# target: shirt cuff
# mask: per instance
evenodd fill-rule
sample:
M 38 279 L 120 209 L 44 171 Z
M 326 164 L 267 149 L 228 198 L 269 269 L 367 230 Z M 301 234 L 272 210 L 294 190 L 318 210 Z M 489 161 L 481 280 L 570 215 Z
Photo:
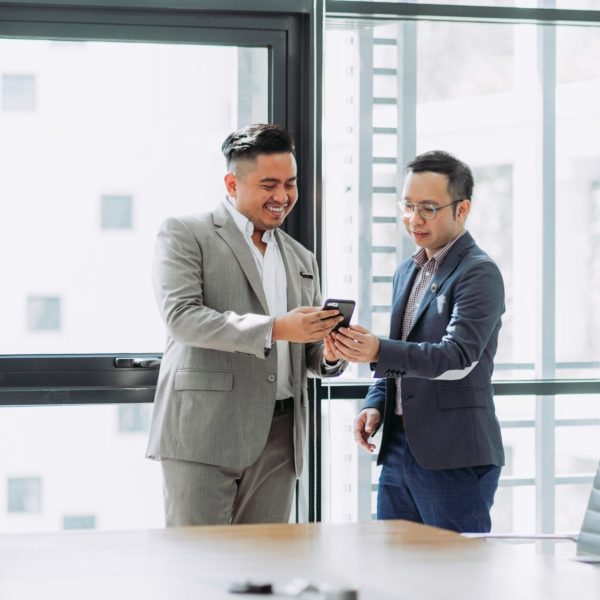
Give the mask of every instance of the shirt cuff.
M 334 363 L 331 364 L 326 361 L 323 357 L 321 363 L 322 371 L 325 373 L 329 373 L 338 370 L 343 363 L 343 359 L 339 359 Z
M 272 334 L 274 322 L 274 319 L 271 323 L 266 335 L 265 340 L 265 350 L 270 350 L 272 347 L 273 343 L 272 338 Z

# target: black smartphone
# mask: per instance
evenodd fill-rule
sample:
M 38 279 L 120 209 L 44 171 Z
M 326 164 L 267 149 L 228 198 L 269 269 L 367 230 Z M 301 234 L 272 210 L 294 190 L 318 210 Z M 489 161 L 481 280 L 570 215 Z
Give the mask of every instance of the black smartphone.
M 323 307 L 323 310 L 338 309 L 340 313 L 344 318 L 334 329 L 335 331 L 342 327 L 349 328 L 350 322 L 355 306 L 355 301 L 347 299 L 336 299 L 332 298 L 326 300 Z

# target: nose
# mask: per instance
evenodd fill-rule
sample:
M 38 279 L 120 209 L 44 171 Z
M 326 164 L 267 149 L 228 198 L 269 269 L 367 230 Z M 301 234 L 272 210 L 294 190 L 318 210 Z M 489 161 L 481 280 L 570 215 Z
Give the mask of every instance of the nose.
M 286 190 L 284 186 L 277 186 L 274 190 L 273 195 L 273 199 L 278 202 L 280 203 L 284 203 L 288 200 L 288 195 Z
M 410 216 L 406 217 L 407 221 L 411 223 L 416 223 L 423 224 L 425 221 L 421 214 L 418 206 L 416 206 L 413 212 Z

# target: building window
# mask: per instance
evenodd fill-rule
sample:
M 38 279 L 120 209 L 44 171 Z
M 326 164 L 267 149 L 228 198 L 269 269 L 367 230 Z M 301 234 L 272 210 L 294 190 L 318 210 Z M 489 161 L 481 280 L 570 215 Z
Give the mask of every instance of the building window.
M 28 329 L 31 331 L 59 331 L 61 328 L 61 301 L 59 297 L 50 297 L 30 296 L 28 299 L 27 311 Z
M 8 513 L 37 513 L 41 512 L 41 478 L 37 477 L 31 478 L 8 478 Z
M 118 406 L 118 429 L 120 433 L 133 432 L 148 432 L 149 428 L 152 408 L 150 404 L 124 404 Z
M 31 75 L 14 74 L 2 76 L 2 110 L 14 110 L 31 111 L 35 110 L 35 77 Z
M 67 515 L 63 517 L 63 529 L 96 529 L 96 517 L 93 515 Z
M 103 195 L 101 199 L 101 223 L 102 229 L 131 229 L 133 225 L 133 200 L 131 196 L 121 195 Z

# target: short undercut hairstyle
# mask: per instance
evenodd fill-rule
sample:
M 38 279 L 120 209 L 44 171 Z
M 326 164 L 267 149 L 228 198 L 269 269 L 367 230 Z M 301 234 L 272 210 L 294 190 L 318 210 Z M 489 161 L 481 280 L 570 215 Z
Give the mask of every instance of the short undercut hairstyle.
M 234 172 L 236 164 L 240 160 L 253 161 L 259 154 L 273 155 L 271 154 L 290 153 L 295 155 L 294 143 L 289 133 L 279 125 L 273 124 L 254 124 L 242 128 L 230 134 L 223 143 L 221 148 L 226 160 L 228 170 Z
M 447 190 L 449 195 L 454 202 L 465 199 L 471 200 L 474 187 L 474 180 L 471 170 L 466 164 L 459 160 L 449 153 L 439 150 L 435 150 L 420 154 L 413 161 L 409 162 L 406 168 L 407 173 L 435 172 L 446 175 L 448 179 Z M 453 209 L 456 213 L 456 204 Z

